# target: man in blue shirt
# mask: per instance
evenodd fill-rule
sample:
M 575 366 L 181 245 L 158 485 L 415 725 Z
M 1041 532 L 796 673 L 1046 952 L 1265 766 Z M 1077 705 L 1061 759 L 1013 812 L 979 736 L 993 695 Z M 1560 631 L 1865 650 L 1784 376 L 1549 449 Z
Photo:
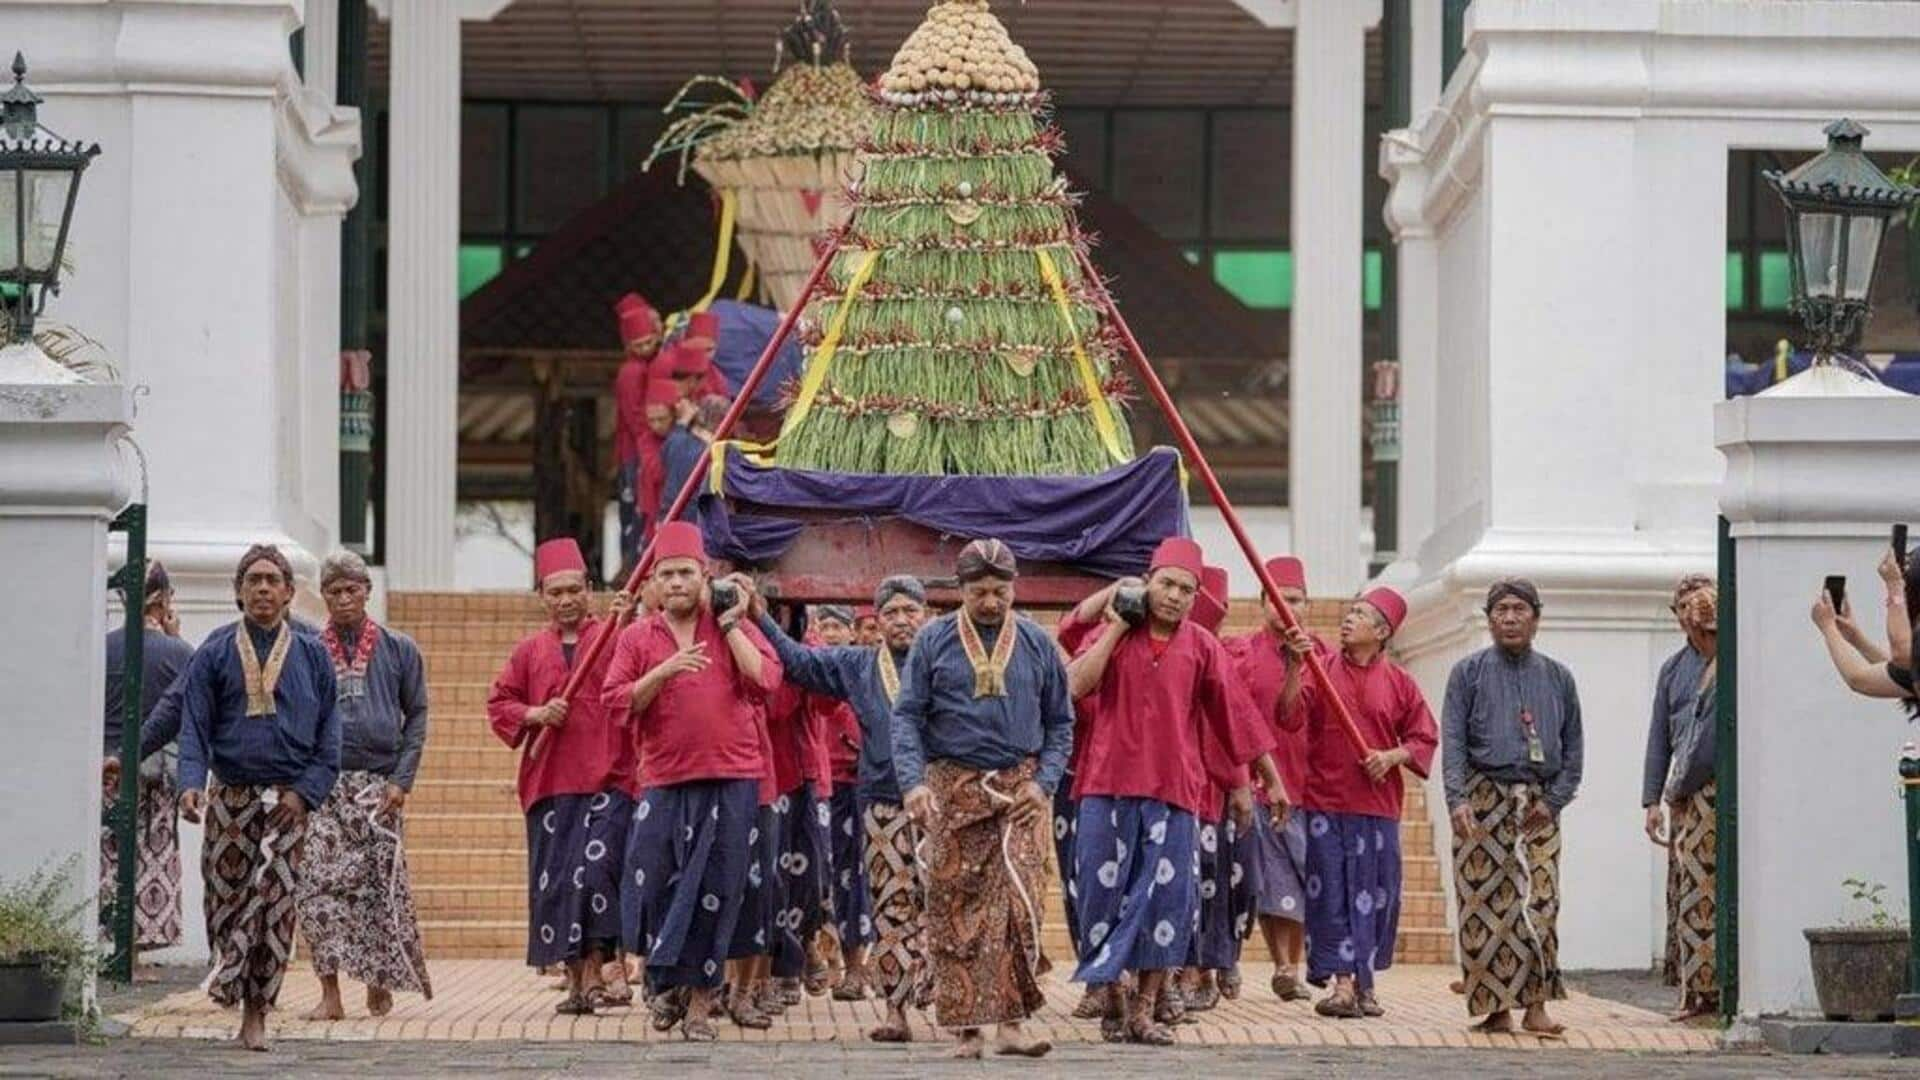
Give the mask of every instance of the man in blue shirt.
M 919 856 L 922 844 L 921 830 L 904 811 L 893 768 L 892 715 L 911 645 L 928 617 L 925 588 L 917 578 L 901 575 L 882 580 L 874 595 L 883 641 L 877 646 L 807 646 L 793 641 L 767 613 L 764 598 L 754 594 L 752 611 L 776 652 L 788 681 L 808 691 L 849 702 L 856 711 L 862 734 L 857 770 L 866 866 L 871 899 L 874 943 L 870 959 L 871 977 L 886 1001 L 887 1021 L 868 1035 L 875 1042 L 905 1042 L 913 1039 L 906 1009 L 926 1005 L 931 989 L 924 924 L 926 877 Z
M 962 609 L 927 625 L 913 645 L 893 709 L 893 757 L 905 808 L 927 832 L 928 918 L 938 1024 L 959 1030 L 959 1056 L 977 1058 L 985 1051 L 981 1028 L 997 1024 L 996 1053 L 1038 1057 L 1051 1050 L 1048 1041 L 1027 1039 L 1021 1023 L 1045 1001 L 1039 987 L 1039 891 L 1047 857 L 1038 824 L 1047 819 L 1071 749 L 1073 718 L 1063 653 L 1046 631 L 1013 611 L 1015 557 L 1003 542 L 987 538 L 966 545 L 956 562 Z
M 206 818 L 202 858 L 208 938 L 214 956 L 207 992 L 221 1006 L 241 1005 L 244 1013 L 237 1041 L 249 1050 L 267 1050 L 265 1015 L 274 1005 L 293 949 L 297 886 L 307 812 L 326 802 L 338 776 L 341 747 L 333 664 L 319 640 L 295 632 L 287 613 L 294 594 L 294 575 L 287 557 L 272 545 L 255 545 L 242 557 L 235 575 L 236 602 L 245 617 L 210 633 L 184 675 L 180 740 L 181 814 L 193 823 Z

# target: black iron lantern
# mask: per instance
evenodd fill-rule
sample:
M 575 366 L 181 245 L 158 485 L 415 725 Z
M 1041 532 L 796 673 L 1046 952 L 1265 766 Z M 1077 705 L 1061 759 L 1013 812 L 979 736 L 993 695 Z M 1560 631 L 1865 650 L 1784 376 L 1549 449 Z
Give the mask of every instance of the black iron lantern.
M 1762 174 L 1786 204 L 1791 272 L 1791 309 L 1802 317 L 1811 333 L 1816 363 L 1856 342 L 1871 314 L 1871 290 L 1882 242 L 1894 218 L 1920 197 L 1920 190 L 1895 183 L 1868 159 L 1861 148 L 1868 129 L 1848 118 L 1826 126 L 1827 150 L 1789 172 L 1769 171 Z
M 60 269 L 82 173 L 100 147 L 65 140 L 37 123 L 37 109 L 42 99 L 25 84 L 26 65 L 23 56 L 17 52 L 12 65 L 14 84 L 0 96 L 0 286 L 7 286 L 4 293 L 14 342 L 29 340 L 35 316 L 44 308 L 48 294 L 58 292 Z

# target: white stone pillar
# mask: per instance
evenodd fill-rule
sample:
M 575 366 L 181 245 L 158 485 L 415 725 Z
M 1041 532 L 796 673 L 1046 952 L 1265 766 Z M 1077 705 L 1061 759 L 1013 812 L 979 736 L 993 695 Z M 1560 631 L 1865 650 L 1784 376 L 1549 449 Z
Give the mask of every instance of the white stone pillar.
M 1425 113 L 1434 106 L 1442 90 L 1443 0 L 1410 0 L 1410 125 L 1417 130 Z
M 305 85 L 323 95 L 330 104 L 337 100 L 338 48 L 339 34 L 339 6 L 342 0 L 305 0 L 305 15 L 303 25 L 303 69 Z M 346 0 L 346 2 L 362 2 L 362 0 Z
M 452 585 L 457 462 L 459 192 L 461 35 L 458 0 L 408 0 L 392 10 L 390 89 L 387 393 L 389 422 L 386 428 L 385 557 L 393 589 L 445 588 Z
M 12 751 L 0 756 L 0 791 L 6 792 L 6 813 L 0 816 L 0 881 L 16 882 L 37 871 L 72 866 L 71 902 L 80 905 L 77 929 L 92 936 L 98 869 L 107 559 L 106 526 L 126 500 L 128 487 L 113 444 L 129 420 L 129 401 L 124 385 L 43 382 L 28 366 L 52 364 L 30 346 L 0 347 L 0 565 L 5 567 L 10 615 L 0 622 L 0 734 Z
M 1361 549 L 1363 191 L 1366 28 L 1380 20 L 1380 0 L 1299 0 L 1295 27 L 1290 234 L 1295 273 L 1291 314 L 1289 488 L 1295 553 L 1306 561 L 1316 593 L 1336 596 L 1354 590 L 1365 580 L 1365 557 Z
M 1889 522 L 1915 519 L 1911 464 L 1920 457 L 1920 398 L 1895 394 L 1867 397 L 1794 397 L 1811 372 L 1760 396 L 1725 402 L 1715 408 L 1715 438 L 1728 463 L 1719 503 L 1731 526 L 1737 549 L 1738 763 L 1738 869 L 1740 1006 L 1743 1016 L 1817 1012 L 1803 930 L 1863 917 L 1840 884 L 1849 876 L 1886 884 L 1889 898 L 1905 899 L 1904 819 L 1896 772 L 1901 744 L 1913 733 L 1897 703 L 1857 697 L 1839 681 L 1808 615 L 1825 575 L 1846 574 L 1850 601 L 1868 635 L 1881 640 L 1882 588 L 1874 568 L 1886 549 Z

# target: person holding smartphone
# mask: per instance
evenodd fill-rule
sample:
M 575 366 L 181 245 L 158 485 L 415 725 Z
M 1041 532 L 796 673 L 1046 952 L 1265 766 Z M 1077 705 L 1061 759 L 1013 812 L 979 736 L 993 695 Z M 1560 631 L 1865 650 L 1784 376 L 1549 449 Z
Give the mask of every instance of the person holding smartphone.
M 1860 629 L 1844 592 L 1836 605 L 1831 590 L 1823 587 L 1817 595 L 1810 616 L 1822 636 L 1835 669 L 1849 689 L 1864 696 L 1902 701 L 1911 715 L 1920 715 L 1920 700 L 1916 700 L 1912 673 L 1913 637 L 1912 612 L 1920 608 L 1920 570 L 1910 559 L 1905 573 L 1890 549 L 1877 567 L 1884 588 L 1885 626 L 1889 644 L 1883 648 Z

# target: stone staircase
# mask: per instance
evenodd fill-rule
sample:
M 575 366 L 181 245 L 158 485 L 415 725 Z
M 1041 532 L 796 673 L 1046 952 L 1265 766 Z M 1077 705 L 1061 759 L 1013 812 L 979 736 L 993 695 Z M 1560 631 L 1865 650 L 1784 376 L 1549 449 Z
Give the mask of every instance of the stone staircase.
M 428 955 L 437 959 L 523 956 L 525 946 L 525 838 L 515 788 L 518 754 L 496 739 L 485 718 L 487 688 L 517 641 L 544 623 L 542 609 L 532 593 L 396 593 L 389 598 L 388 623 L 416 638 L 425 658 L 432 701 L 432 728 L 408 810 L 407 844 L 414 894 Z M 1422 786 L 1410 779 L 1403 833 L 1405 890 L 1398 959 L 1407 963 L 1450 963 L 1452 954 L 1437 859 Z M 1047 953 L 1058 961 L 1072 956 L 1060 907 L 1061 887 L 1051 886 L 1043 940 Z M 1235 602 L 1224 632 L 1239 633 L 1258 624 L 1258 607 L 1252 600 Z M 1309 624 L 1329 636 L 1337 625 L 1340 601 L 1316 601 Z

